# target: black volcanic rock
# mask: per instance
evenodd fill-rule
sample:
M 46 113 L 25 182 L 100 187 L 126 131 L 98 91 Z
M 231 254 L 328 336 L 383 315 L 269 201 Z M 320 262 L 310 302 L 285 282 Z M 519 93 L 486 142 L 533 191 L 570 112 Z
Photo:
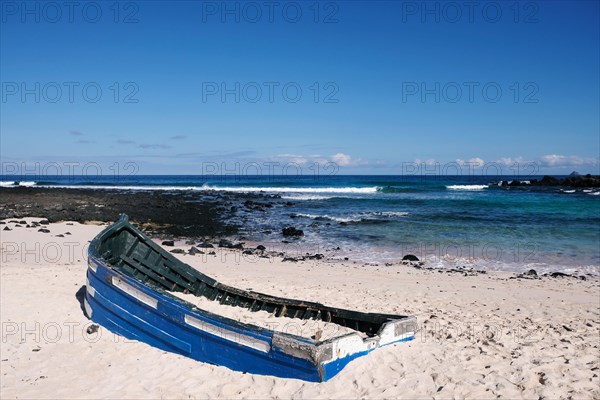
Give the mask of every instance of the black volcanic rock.
M 410 254 L 406 254 L 402 259 L 402 261 L 420 261 L 418 257 L 414 255 Z
M 193 194 L 183 191 L 177 193 L 151 190 L 139 192 L 114 189 L 100 190 L 75 188 L 7 187 L 0 189 L 0 219 L 35 217 L 44 216 L 43 221 L 37 220 L 41 226 L 52 222 L 75 221 L 82 223 L 90 221 L 115 222 L 121 213 L 127 214 L 132 223 L 155 235 L 187 238 L 198 237 L 221 237 L 236 234 L 239 227 L 228 221 L 230 214 L 218 212 L 225 198 L 224 194 L 208 192 L 200 194 Z
M 164 246 L 166 246 L 173 247 L 175 245 L 173 240 L 165 240 L 164 242 L 163 240 L 161 244 Z
M 230 241 L 225 239 L 221 239 L 219 242 L 218 247 L 223 248 L 231 248 L 233 247 L 233 243 Z
M 570 187 L 583 188 L 600 187 L 600 176 L 593 176 L 589 174 L 584 176 L 578 175 L 573 175 L 563 178 L 557 178 L 549 176 L 545 176 L 540 180 L 535 179 L 531 180 L 531 186 L 559 186 Z
M 204 252 L 193 246 L 188 250 L 188 254 L 193 255 L 200 254 L 204 254 Z
M 301 230 L 291 226 L 281 229 L 284 236 L 292 236 L 297 237 L 304 236 L 304 232 Z

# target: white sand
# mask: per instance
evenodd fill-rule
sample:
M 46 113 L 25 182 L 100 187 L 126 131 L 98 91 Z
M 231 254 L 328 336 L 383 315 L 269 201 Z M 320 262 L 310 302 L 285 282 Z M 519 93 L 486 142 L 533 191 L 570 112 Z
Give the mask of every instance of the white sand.
M 0 224 L 1 260 L 0 276 L 2 336 L 0 351 L 0 398 L 321 398 L 578 398 L 600 398 L 600 284 L 597 278 L 583 281 L 573 279 L 509 280 L 510 274 L 493 274 L 468 277 L 402 267 L 362 267 L 313 261 L 293 263 L 262 259 L 252 262 L 229 250 L 217 256 L 185 256 L 179 257 L 220 281 L 238 287 L 276 295 L 316 301 L 329 305 L 366 311 L 416 315 L 421 328 L 415 341 L 382 348 L 354 361 L 330 382 L 317 383 L 240 373 L 155 349 L 143 343 L 126 340 L 103 329 L 91 336 L 84 332 L 91 322 L 84 317 L 76 294 L 85 283 L 85 244 L 103 228 L 98 226 L 62 223 L 49 225 L 50 234 L 22 227 L 5 232 Z M 62 238 L 53 235 L 72 232 Z
M 273 314 L 266 311 L 257 311 L 253 312 L 247 309 L 225 305 L 215 302 L 203 297 L 198 297 L 192 294 L 184 294 L 180 292 L 170 292 L 175 296 L 188 302 L 203 310 L 230 318 L 239 322 L 256 325 L 262 328 L 277 332 L 282 332 L 307 338 L 311 338 L 315 339 L 315 335 L 319 334 L 319 339 L 323 341 L 328 339 L 345 335 L 351 333 L 356 333 L 363 337 L 367 334 L 333 323 L 329 323 L 322 321 L 297 319 L 285 317 L 277 317 Z

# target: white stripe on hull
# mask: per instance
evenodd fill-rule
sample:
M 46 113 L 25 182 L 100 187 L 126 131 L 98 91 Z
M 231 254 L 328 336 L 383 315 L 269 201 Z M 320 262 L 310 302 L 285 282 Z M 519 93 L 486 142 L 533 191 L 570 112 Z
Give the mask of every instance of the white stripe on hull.
M 88 302 L 86 298 L 84 296 L 84 307 L 87 315 L 90 319 L 92 316 L 92 309 Z
M 113 275 L 112 280 L 112 284 L 124 292 L 147 305 L 153 308 L 157 309 L 158 300 L 148 295 L 136 288 L 130 285 L 119 278 Z
M 270 349 L 270 344 L 264 341 L 220 327 L 200 320 L 186 314 L 184 318 L 187 324 L 207 333 L 224 339 L 257 350 L 267 353 Z

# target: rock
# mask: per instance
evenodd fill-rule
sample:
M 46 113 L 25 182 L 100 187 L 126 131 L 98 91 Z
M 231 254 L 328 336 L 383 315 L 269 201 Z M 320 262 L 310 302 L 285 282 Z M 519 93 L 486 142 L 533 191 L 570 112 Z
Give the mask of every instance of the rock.
M 71 233 L 69 232 L 65 232 L 65 235 L 71 235 Z
M 42 228 L 37 231 L 39 232 L 46 233 L 50 233 L 50 230 L 43 228 Z
M 569 176 L 579 176 L 582 174 L 578 173 L 580 172 L 574 171 L 570 173 Z
M 11 229 L 7 226 L 2 229 L 5 231 L 10 231 L 13 229 Z
M 55 237 L 64 237 L 64 235 L 62 234 L 57 234 L 59 235 L 55 235 Z
M 233 205 L 230 209 L 231 212 L 234 213 L 238 211 L 238 208 L 234 206 Z
M 571 275 L 559 272 L 555 272 L 550 274 L 550 276 L 554 278 L 561 277 L 571 277 Z
M 202 242 L 197 244 L 197 247 L 202 248 L 214 248 L 214 245 L 210 243 L 206 242 Z
M 218 247 L 225 248 L 232 248 L 233 244 L 231 241 L 225 239 L 221 239 L 219 242 Z
M 284 257 L 282 261 L 283 262 L 298 262 L 298 259 L 293 257 Z
M 165 240 L 161 243 L 163 246 L 167 246 L 172 247 L 175 245 L 173 240 Z
M 402 261 L 420 261 L 418 257 L 414 255 L 410 254 L 406 254 L 402 259 Z
M 312 255 L 307 255 L 308 260 L 309 259 L 313 259 L 320 260 L 324 258 L 324 255 L 319 253 Z
M 91 324 L 86 330 L 87 334 L 91 334 L 96 333 L 99 329 L 99 325 L 95 324 Z
M 304 232 L 301 230 L 291 226 L 281 229 L 284 236 L 293 236 L 297 237 L 304 236 Z
M 265 249 L 267 248 L 263 245 L 258 245 L 256 248 L 256 250 L 263 251 L 267 250 Z
M 243 250 L 243 244 L 244 243 L 240 242 L 235 244 L 230 248 L 236 249 Z
M 285 203 L 285 206 L 291 207 L 289 206 L 294 206 L 294 203 L 293 202 L 289 202 L 289 201 Z
M 250 249 L 247 249 L 243 251 L 242 254 L 250 255 L 254 253 L 254 250 Z
M 197 242 L 193 240 L 186 240 L 185 244 L 188 245 L 193 245 Z
M 538 276 L 537 272 L 535 271 L 537 270 L 531 269 L 528 271 L 523 275 L 530 276 Z
M 20 224 L 26 225 L 27 223 L 27 221 L 23 220 L 19 221 Z
M 3 221 L 0 221 L 0 225 L 3 225 L 7 223 Z
M 201 254 L 205 254 L 204 252 L 193 246 L 188 250 L 188 254 L 192 255 Z
M 171 253 L 178 254 L 185 254 L 185 250 L 181 249 L 174 249 L 170 251 Z
M 50 222 L 46 219 L 42 219 L 44 220 L 40 220 L 38 223 L 42 225 L 49 225 Z

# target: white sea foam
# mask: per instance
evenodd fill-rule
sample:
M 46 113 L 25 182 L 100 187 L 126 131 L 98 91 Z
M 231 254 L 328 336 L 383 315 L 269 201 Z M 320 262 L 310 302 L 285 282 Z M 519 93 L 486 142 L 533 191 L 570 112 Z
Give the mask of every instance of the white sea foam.
M 299 213 L 294 215 L 297 217 L 304 218 L 308 218 L 318 220 L 328 220 L 338 222 L 360 222 L 362 218 L 352 217 L 344 217 L 332 216 L 325 214 L 326 215 L 308 214 Z
M 367 214 L 370 215 L 375 216 L 390 217 L 403 217 L 408 215 L 409 213 L 408 212 L 388 211 L 383 211 L 381 212 L 371 212 Z
M 594 196 L 600 195 L 600 191 L 595 192 L 587 193 L 590 195 L 596 195 Z
M 206 189 L 199 186 L 190 186 L 186 187 L 182 186 L 122 186 L 100 185 L 42 185 L 38 187 L 46 188 L 79 189 L 109 190 L 131 190 L 140 191 L 149 190 L 172 191 L 201 191 Z
M 450 190 L 468 190 L 472 191 L 481 190 L 488 188 L 488 185 L 447 185 L 446 188 Z
M 37 182 L 31 181 L 0 181 L 0 187 L 20 187 L 18 186 L 24 187 L 28 187 L 35 186 Z
M 20 181 L 19 184 L 19 186 L 27 186 L 25 187 L 35 186 L 36 184 L 36 182 L 32 181 Z
M 577 191 L 575 190 L 563 190 L 564 193 L 574 193 Z
M 351 214 L 347 216 L 333 216 L 326 214 L 322 215 L 314 214 L 306 214 L 300 213 L 294 215 L 297 217 L 304 218 L 308 218 L 318 220 L 327 220 L 339 222 L 360 222 L 367 219 L 374 217 L 387 217 L 385 218 L 403 217 L 409 214 L 408 212 L 385 211 L 383 212 L 375 212 L 357 213 Z
M 203 185 L 202 189 L 207 190 L 241 192 L 263 192 L 286 193 L 329 193 L 364 194 L 375 193 L 378 191 L 378 187 L 372 186 L 374 187 L 221 187 L 217 186 Z
M 326 200 L 332 198 L 331 196 L 313 195 L 302 194 L 300 195 L 295 195 L 283 196 L 280 198 L 284 199 L 291 200 L 303 201 L 320 200 Z
M 43 185 L 39 187 L 52 188 L 67 188 L 86 189 L 109 190 L 126 190 L 147 191 L 151 190 L 172 191 L 221 191 L 245 193 L 250 192 L 281 193 L 291 193 L 287 198 L 298 200 L 319 200 L 333 197 L 329 196 L 309 195 L 312 193 L 335 194 L 360 194 L 377 193 L 377 187 L 342 187 L 338 188 L 334 187 L 325 187 L 321 188 L 317 187 L 228 187 L 210 186 L 205 184 L 201 186 L 140 186 L 84 185 Z

